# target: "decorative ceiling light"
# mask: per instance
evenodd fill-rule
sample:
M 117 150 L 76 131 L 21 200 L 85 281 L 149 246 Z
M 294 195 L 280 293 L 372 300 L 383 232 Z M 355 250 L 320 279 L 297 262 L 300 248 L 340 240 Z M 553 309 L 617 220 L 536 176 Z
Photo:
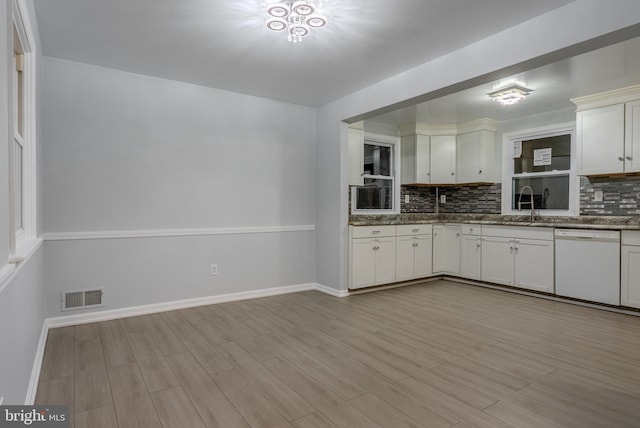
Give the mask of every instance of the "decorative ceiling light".
M 503 105 L 512 105 L 526 98 L 533 90 L 527 88 L 523 85 L 519 83 L 512 83 L 507 86 L 504 86 L 488 94 L 491 99 L 498 102 Z
M 266 10 L 269 17 L 266 22 L 266 25 L 269 30 L 277 32 L 282 31 L 286 31 L 288 35 L 288 40 L 294 43 L 301 42 L 303 38 L 309 34 L 311 28 L 321 28 L 327 25 L 327 18 L 321 15 L 315 13 L 316 9 L 312 2 L 304 0 L 298 1 L 285 1 L 270 4 Z

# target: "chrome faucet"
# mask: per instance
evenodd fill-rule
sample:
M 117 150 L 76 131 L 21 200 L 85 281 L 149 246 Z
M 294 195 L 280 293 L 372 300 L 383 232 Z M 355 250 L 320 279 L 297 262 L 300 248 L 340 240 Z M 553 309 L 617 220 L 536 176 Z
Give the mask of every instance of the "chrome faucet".
M 521 200 L 524 190 L 528 189 L 530 192 L 530 201 L 528 202 L 524 202 L 524 204 L 529 204 L 530 206 L 530 220 L 532 223 L 535 219 L 535 215 L 534 198 L 533 191 L 531 187 L 527 185 L 528 186 L 523 186 L 520 190 L 518 201 L 518 211 L 522 211 L 522 204 Z

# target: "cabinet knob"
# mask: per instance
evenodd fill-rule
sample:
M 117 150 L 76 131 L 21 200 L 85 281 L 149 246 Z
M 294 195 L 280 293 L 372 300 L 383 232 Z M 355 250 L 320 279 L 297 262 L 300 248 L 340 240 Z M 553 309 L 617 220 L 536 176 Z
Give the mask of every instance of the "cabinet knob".
M 619 162 L 620 161 L 624 161 L 624 158 L 622 157 L 618 157 Z
M 481 247 L 481 244 L 479 243 L 477 243 L 476 247 L 479 248 Z
M 479 174 L 483 173 L 482 172 L 482 170 L 479 170 Z
M 455 173 L 453 172 L 451 172 L 452 177 Z
M 626 156 L 625 159 L 629 161 L 633 160 L 632 159 L 632 157 L 630 156 Z

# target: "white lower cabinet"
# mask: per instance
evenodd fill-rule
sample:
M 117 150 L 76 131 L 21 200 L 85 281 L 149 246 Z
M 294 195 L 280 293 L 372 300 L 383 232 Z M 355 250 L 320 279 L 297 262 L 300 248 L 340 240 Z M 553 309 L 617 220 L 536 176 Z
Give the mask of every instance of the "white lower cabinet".
M 554 293 L 554 257 L 553 228 L 538 228 L 495 226 L 483 226 L 481 276 L 483 281 L 550 293 Z
M 460 246 L 461 226 L 458 224 L 441 224 L 433 226 L 433 273 L 448 273 L 458 275 L 460 272 Z
M 629 307 L 640 308 L 640 232 L 636 231 L 622 231 L 621 262 L 621 305 Z
M 350 231 L 351 236 L 350 257 L 350 289 L 354 289 L 395 282 L 396 262 L 396 247 L 395 226 L 351 226 Z
M 432 225 L 403 225 L 397 227 L 396 250 L 396 282 L 404 281 L 426 277 L 432 275 Z
M 481 235 L 481 225 L 465 225 L 460 228 L 462 229 L 460 255 L 460 276 L 465 278 L 478 280 L 481 279 L 482 238 Z

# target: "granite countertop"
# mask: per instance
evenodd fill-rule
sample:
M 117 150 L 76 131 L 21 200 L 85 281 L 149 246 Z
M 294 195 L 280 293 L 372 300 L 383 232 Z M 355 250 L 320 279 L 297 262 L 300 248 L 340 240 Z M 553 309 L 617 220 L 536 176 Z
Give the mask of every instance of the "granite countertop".
M 640 216 L 577 216 L 573 217 L 565 216 L 537 216 L 532 223 L 528 215 L 475 214 L 444 213 L 440 214 L 428 214 L 407 213 L 392 215 L 349 215 L 349 224 L 354 226 L 379 225 L 423 224 L 436 223 L 467 223 L 499 225 L 525 226 L 592 229 L 630 230 L 640 230 Z

